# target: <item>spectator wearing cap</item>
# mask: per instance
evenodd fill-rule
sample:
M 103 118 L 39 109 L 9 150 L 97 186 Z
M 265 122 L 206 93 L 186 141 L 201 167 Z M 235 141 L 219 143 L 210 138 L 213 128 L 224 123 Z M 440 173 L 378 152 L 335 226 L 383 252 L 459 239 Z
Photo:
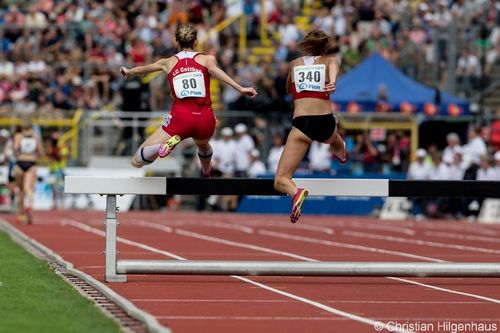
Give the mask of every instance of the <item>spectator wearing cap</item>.
M 410 164 L 407 175 L 407 179 L 420 180 L 427 180 L 431 178 L 432 172 L 432 166 L 424 161 L 426 159 L 427 153 L 425 149 L 419 148 L 416 153 L 416 160 Z
M 229 178 L 234 176 L 236 155 L 236 143 L 233 137 L 233 130 L 228 127 L 224 127 L 221 131 L 222 138 L 214 142 L 213 165 L 213 169 L 220 172 L 224 178 Z
M 251 178 L 257 178 L 258 176 L 266 173 L 266 169 L 265 165 L 260 159 L 260 154 L 258 150 L 256 149 L 252 149 L 250 153 L 250 167 L 248 171 L 248 176 Z
M 248 171 L 250 167 L 250 152 L 255 148 L 255 144 L 248 132 L 247 125 L 240 123 L 235 126 L 235 132 L 237 137 L 236 142 L 236 149 L 237 153 L 235 163 L 236 168 L 235 175 L 237 177 L 245 177 L 248 175 Z
M 268 156 L 267 160 L 268 164 L 268 171 L 271 173 L 275 173 L 284 148 L 283 142 L 283 138 L 281 134 L 276 134 L 273 139 L 273 145 L 270 150 Z

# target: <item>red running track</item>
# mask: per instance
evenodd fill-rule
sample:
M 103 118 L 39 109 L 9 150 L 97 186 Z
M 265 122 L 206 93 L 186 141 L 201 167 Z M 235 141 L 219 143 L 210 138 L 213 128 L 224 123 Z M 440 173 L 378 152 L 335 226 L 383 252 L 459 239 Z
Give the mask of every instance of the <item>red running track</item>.
M 114 290 L 154 316 L 175 332 L 376 332 L 374 324 L 379 321 L 388 325 L 384 331 L 445 332 L 492 332 L 500 331 L 500 278 L 424 278 L 266 277 L 129 275 L 129 283 L 107 284 Z M 122 259 L 175 259 L 350 261 L 424 261 L 498 262 L 500 257 L 500 228 L 463 222 L 424 221 L 420 222 L 384 221 L 368 218 L 304 216 L 297 225 L 290 224 L 286 216 L 270 215 L 131 212 L 118 215 L 120 240 L 118 247 Z M 56 252 L 79 269 L 104 282 L 103 231 L 104 212 L 62 211 L 58 212 L 36 212 L 34 226 L 16 225 L 20 230 Z M 14 216 L 4 216 L 14 226 Z

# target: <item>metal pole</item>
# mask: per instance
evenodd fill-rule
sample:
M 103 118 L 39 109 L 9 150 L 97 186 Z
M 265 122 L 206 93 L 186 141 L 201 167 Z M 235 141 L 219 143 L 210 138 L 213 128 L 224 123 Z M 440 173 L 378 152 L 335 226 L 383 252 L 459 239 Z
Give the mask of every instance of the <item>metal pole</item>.
M 107 282 L 126 282 L 127 280 L 126 275 L 117 275 L 116 266 L 117 268 L 117 251 L 116 247 L 117 239 L 117 222 L 116 209 L 117 211 L 116 202 L 116 195 L 107 195 L 106 200 L 106 221 L 105 223 L 106 229 L 105 262 L 106 270 L 105 274 L 105 278 Z
M 283 261 L 208 261 L 202 260 L 196 261 L 186 260 L 118 260 L 117 265 L 117 272 L 123 274 L 159 274 L 202 275 L 246 275 L 255 276 L 259 275 L 274 276 L 406 276 L 429 277 L 487 277 L 500 276 L 500 263 L 448 263 L 394 262 L 305 262 Z

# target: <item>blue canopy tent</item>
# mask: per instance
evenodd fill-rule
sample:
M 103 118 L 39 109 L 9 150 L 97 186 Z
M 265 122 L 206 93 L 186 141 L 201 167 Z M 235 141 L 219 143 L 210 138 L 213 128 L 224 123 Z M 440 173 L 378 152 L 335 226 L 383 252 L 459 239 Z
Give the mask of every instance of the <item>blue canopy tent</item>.
M 341 76 L 337 83 L 337 90 L 331 97 L 332 101 L 340 106 L 341 111 L 347 110 L 350 103 L 357 103 L 363 111 L 374 111 L 379 101 L 379 90 L 385 89 L 387 97 L 385 102 L 390 105 L 393 110 L 398 111 L 403 103 L 409 103 L 416 108 L 416 111 L 420 112 L 424 111 L 424 106 L 434 105 L 438 101 L 436 114 L 449 114 L 449 105 L 456 110 L 461 109 L 458 113 L 463 114 L 469 113 L 469 102 L 442 91 L 438 92 L 441 97 L 436 99 L 436 89 L 430 88 L 415 81 L 406 76 L 379 54 L 374 53 L 354 68 L 345 74 Z

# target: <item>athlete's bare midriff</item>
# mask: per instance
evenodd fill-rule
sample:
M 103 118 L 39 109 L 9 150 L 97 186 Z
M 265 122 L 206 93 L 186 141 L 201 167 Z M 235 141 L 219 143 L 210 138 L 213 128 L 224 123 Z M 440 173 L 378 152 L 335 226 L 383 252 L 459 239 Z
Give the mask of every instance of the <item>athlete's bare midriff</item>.
M 315 98 L 302 98 L 294 101 L 294 108 L 293 117 L 308 115 L 323 115 L 333 113 L 329 101 Z

